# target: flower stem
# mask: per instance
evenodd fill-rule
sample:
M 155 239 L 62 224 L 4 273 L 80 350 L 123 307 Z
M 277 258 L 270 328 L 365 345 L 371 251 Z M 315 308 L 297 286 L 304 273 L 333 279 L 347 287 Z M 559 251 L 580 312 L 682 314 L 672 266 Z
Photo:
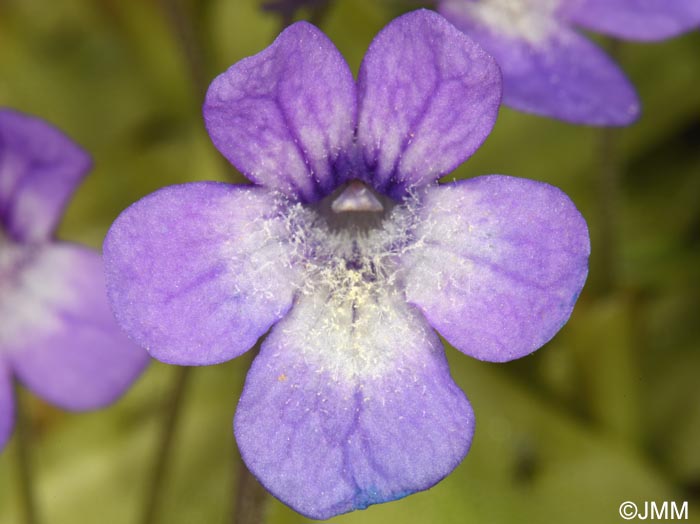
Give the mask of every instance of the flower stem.
M 327 1 L 322 1 L 317 4 L 310 14 L 309 21 L 313 24 L 320 27 L 324 22 L 327 16 L 331 6 L 333 0 L 325 0 Z
M 181 0 L 160 0 L 160 5 L 171 28 L 181 48 L 186 64 L 188 68 L 190 77 L 199 97 L 203 98 L 207 91 L 208 82 L 205 65 L 202 59 L 203 55 L 202 50 L 190 20 L 191 17 L 186 13 Z
M 18 485 L 25 522 L 27 524 L 37 524 L 40 522 L 34 489 L 34 485 L 31 464 L 30 446 L 32 438 L 31 421 L 25 412 L 22 400 L 22 394 L 18 383 L 15 379 L 14 386 L 16 405 L 16 419 L 15 434 L 18 480 Z
M 610 129 L 602 129 L 600 133 L 598 148 L 599 161 L 597 182 L 598 188 L 599 241 L 598 252 L 599 275 L 598 290 L 601 295 L 606 295 L 610 293 L 616 288 L 618 279 L 618 270 L 616 262 L 618 258 L 618 230 L 619 168 L 615 160 L 617 136 L 616 130 Z
M 191 372 L 191 367 L 175 367 L 175 376 L 168 397 L 168 403 L 165 411 L 156 455 L 153 465 L 152 472 L 147 491 L 147 495 L 139 522 L 143 524 L 154 524 L 155 519 L 163 492 L 163 487 L 168 463 L 173 445 L 174 436 L 181 412 L 182 402 Z
M 604 296 L 613 292 L 618 285 L 619 227 L 620 178 L 621 172 L 618 157 L 618 150 L 619 130 L 615 128 L 603 128 L 599 131 L 597 147 L 598 164 L 597 169 L 598 233 L 599 239 L 597 251 L 598 278 L 597 289 L 600 295 Z M 619 42 L 611 39 L 608 46 L 609 54 L 614 57 L 619 53 Z
M 197 96 L 197 109 L 201 111 L 201 101 L 205 98 L 211 77 L 208 73 L 204 57 L 204 48 L 201 38 L 192 22 L 193 15 L 183 5 L 182 0 L 159 0 L 162 11 L 173 35 L 176 39 L 186 65 L 189 79 Z M 241 180 L 239 175 L 222 155 L 218 155 L 220 162 L 222 173 L 224 173 L 247 183 L 247 180 Z
M 233 503 L 231 514 L 230 524 L 264 524 L 267 501 L 268 497 L 267 492 L 251 473 L 243 461 L 241 455 L 237 453 L 233 466 L 234 474 L 237 478 L 236 489 L 236 494 Z M 260 342 L 258 342 L 255 347 L 251 349 L 246 357 L 245 362 L 246 369 L 248 369 L 260 351 Z
M 231 524 L 264 524 L 267 498 L 267 492 L 250 472 L 240 457 L 238 457 L 238 476 L 237 491 L 232 515 Z
M 323 24 L 334 0 L 317 0 L 314 2 L 308 2 L 310 5 L 307 11 L 308 21 L 313 24 L 319 27 Z M 301 10 L 305 2 L 297 0 L 297 2 L 287 0 L 291 5 L 287 8 L 283 5 L 278 7 L 283 7 L 279 9 L 280 23 L 278 32 L 281 32 L 293 23 L 299 10 Z M 268 10 L 274 11 L 275 4 L 285 4 L 284 0 L 280 2 L 268 2 Z M 263 9 L 265 9 L 265 3 L 263 3 Z

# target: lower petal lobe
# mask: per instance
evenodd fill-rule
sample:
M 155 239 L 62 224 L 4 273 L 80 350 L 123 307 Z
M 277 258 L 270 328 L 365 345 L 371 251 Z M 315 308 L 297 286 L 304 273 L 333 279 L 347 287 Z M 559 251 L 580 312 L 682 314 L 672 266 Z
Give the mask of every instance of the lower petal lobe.
M 66 244 L 48 244 L 29 253 L 16 275 L 14 285 L 0 301 L 0 312 L 4 330 L 0 347 L 15 373 L 28 388 L 51 403 L 67 409 L 78 410 L 97 408 L 110 403 L 122 394 L 140 374 L 149 360 L 146 352 L 132 343 L 115 322 L 106 297 L 102 259 L 98 253 L 83 247 Z
M 105 240 L 104 251 L 109 295 L 117 320 L 135 341 L 149 350 L 152 356 L 164 362 L 183 365 L 204 365 L 218 363 L 236 357 L 254 345 L 255 341 L 286 313 L 291 305 L 298 279 L 287 252 L 285 223 L 276 216 L 276 197 L 264 189 L 211 182 L 204 182 L 164 188 L 144 198 L 123 212 L 113 224 Z
M 12 383 L 10 369 L 0 356 L 0 453 L 8 441 L 14 425 L 14 404 Z
M 463 352 L 482 360 L 503 362 L 521 357 L 532 352 L 552 338 L 568 319 L 587 276 L 590 247 L 587 227 L 583 218 L 568 197 L 555 187 L 536 181 L 493 175 L 430 188 L 424 196 L 421 225 L 416 229 L 417 248 L 404 256 L 401 261 L 406 274 L 406 293 L 408 301 L 421 308 L 428 320 L 450 343 Z
M 577 0 L 571 3 L 571 8 L 562 12 L 568 20 L 586 29 L 625 39 L 645 41 L 660 40 L 673 37 L 700 27 L 700 3 L 696 0 Z
M 384 296 L 371 303 L 348 302 L 343 305 L 334 304 L 332 299 L 321 292 L 301 297 L 289 315 L 274 328 L 251 367 L 235 417 L 235 433 L 243 458 L 252 472 L 271 493 L 302 514 L 318 520 L 378 503 L 393 500 L 432 486 L 456 467 L 468 451 L 474 428 L 473 412 L 464 394 L 452 381 L 440 341 L 418 313 L 398 297 Z

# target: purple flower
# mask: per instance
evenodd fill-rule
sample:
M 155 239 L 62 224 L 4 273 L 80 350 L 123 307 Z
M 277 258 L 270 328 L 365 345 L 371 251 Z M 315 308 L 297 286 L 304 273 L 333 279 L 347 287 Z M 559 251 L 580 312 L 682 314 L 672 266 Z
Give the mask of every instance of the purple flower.
M 503 73 L 504 103 L 516 109 L 581 124 L 598 125 L 629 125 L 639 116 L 639 100 L 634 89 L 622 71 L 602 50 L 579 33 L 575 28 L 595 31 L 623 39 L 647 41 L 666 39 L 700 26 L 700 0 L 439 0 L 439 11 L 460 29 L 473 38 L 495 57 Z
M 148 360 L 147 353 L 132 344 L 121 331 L 114 320 L 106 296 L 102 260 L 97 252 L 77 245 L 56 241 L 53 236 L 66 202 L 92 164 L 88 155 L 58 130 L 40 120 L 10 110 L 0 109 L 0 450 L 8 439 L 13 425 L 13 395 L 10 376 L 15 375 L 35 393 L 55 405 L 72 410 L 96 409 L 115 400 L 141 372 Z
M 433 327 L 461 351 L 484 360 L 505 361 L 528 354 L 546 342 L 565 324 L 586 277 L 589 242 L 585 221 L 568 198 L 551 185 L 503 176 L 489 176 L 442 185 L 434 183 L 476 151 L 495 123 L 500 99 L 500 74 L 492 58 L 435 12 L 417 11 L 394 20 L 372 41 L 356 82 L 339 52 L 319 30 L 304 21 L 291 26 L 267 49 L 234 65 L 211 84 L 203 109 L 207 128 L 217 149 L 254 182 L 253 186 L 195 183 L 162 189 L 131 206 L 116 221 L 104 242 L 108 289 L 118 320 L 133 337 L 161 361 L 184 365 L 215 364 L 242 354 L 270 329 L 248 374 L 233 426 L 244 462 L 270 492 L 305 516 L 324 518 L 426 489 L 447 475 L 467 454 L 474 429 L 474 414 L 465 396 L 451 379 L 442 345 Z

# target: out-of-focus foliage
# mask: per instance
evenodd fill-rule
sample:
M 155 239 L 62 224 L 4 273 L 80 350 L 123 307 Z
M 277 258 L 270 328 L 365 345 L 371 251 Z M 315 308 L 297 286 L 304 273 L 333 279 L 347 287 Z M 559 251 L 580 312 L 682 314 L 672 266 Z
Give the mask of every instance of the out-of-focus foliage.
M 503 110 L 493 134 L 477 154 L 454 173 L 455 178 L 500 173 L 543 180 L 565 189 L 590 223 L 593 254 L 590 279 L 568 325 L 545 348 L 520 361 L 500 365 L 476 362 L 448 348 L 454 377 L 471 398 L 478 420 L 472 452 L 451 476 L 430 491 L 331 520 L 336 523 L 565 523 L 620 522 L 618 507 L 622 501 L 690 501 L 690 522 L 700 522 L 700 101 L 700 33 L 657 44 L 623 44 L 618 58 L 640 91 L 643 118 L 630 128 L 608 133 Z M 241 58 L 263 49 L 275 36 L 281 22 L 252 0 L 161 1 L 147 0 L 0 0 L 0 103 L 43 117 L 64 129 L 95 156 L 96 168 L 77 194 L 60 229 L 60 238 L 99 247 L 106 229 L 122 208 L 161 186 L 201 179 L 242 180 L 217 154 L 206 135 L 200 113 L 202 97 L 191 72 L 199 70 L 205 82 Z M 34 466 L 41 512 L 51 524 L 120 523 L 134 521 L 143 499 L 165 397 L 175 369 L 155 363 L 128 395 L 110 409 L 88 414 L 64 414 L 31 397 L 23 398 L 34 423 Z M 159 522 L 171 524 L 226 522 L 234 497 L 236 452 L 230 423 L 249 358 L 195 371 L 182 416 Z M 356 72 L 372 36 L 401 8 L 399 0 L 337 0 L 321 23 Z M 0 523 L 19 523 L 13 441 L 0 456 Z M 307 521 L 277 502 L 270 503 L 270 524 L 293 524 Z M 617 184 L 601 183 L 603 141 L 619 168 Z M 175 2 L 188 16 L 178 30 L 168 6 Z

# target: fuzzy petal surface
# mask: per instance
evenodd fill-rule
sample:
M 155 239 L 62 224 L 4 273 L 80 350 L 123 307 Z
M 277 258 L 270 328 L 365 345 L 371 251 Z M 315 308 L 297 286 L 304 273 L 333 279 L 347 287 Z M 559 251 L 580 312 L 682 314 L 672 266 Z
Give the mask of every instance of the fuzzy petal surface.
M 429 188 L 424 197 L 421 222 L 416 231 L 417 247 L 402 259 L 406 275 L 406 294 L 408 301 L 420 307 L 431 324 L 457 349 L 480 360 L 503 362 L 527 355 L 549 341 L 568 319 L 587 276 L 590 247 L 587 227 L 584 219 L 567 196 L 555 187 L 535 181 L 495 175 Z
M 51 237 L 57 225 L 68 199 L 91 166 L 91 160 L 85 152 L 59 130 L 40 119 L 7 109 L 0 109 L 0 225 L 15 241 L 26 242 L 42 241 Z
M 564 13 L 570 21 L 586 29 L 629 40 L 650 41 L 667 39 L 695 29 L 700 28 L 700 1 L 696 0 L 572 0 L 570 9 L 564 9 Z
M 10 369 L 0 356 L 0 453 L 11 436 L 14 423 L 14 403 L 12 381 Z
M 215 79 L 208 90 L 203 110 L 206 126 L 214 144 L 227 159 L 253 182 L 308 202 L 317 200 L 334 189 L 343 176 L 344 165 L 349 161 L 345 155 L 351 150 L 356 119 L 356 89 L 352 74 L 345 60 L 329 39 L 320 30 L 305 22 L 298 22 L 283 31 L 271 46 L 255 56 L 241 60 Z
M 427 184 L 448 173 L 474 153 L 487 137 L 495 122 L 501 97 L 500 73 L 493 59 L 480 47 L 436 13 L 420 9 L 397 18 L 379 33 L 370 46 L 361 66 L 358 80 L 359 106 L 358 142 L 362 150 L 363 159 L 369 173 L 367 181 L 382 192 L 399 198 L 408 188 Z
M 141 373 L 148 361 L 147 353 L 133 344 L 119 328 L 113 318 L 106 296 L 102 259 L 97 252 L 82 247 L 66 244 L 49 244 L 35 249 L 26 248 L 10 284 L 3 282 L 3 294 L 0 300 L 0 316 L 3 330 L 0 336 L 0 350 L 22 382 L 35 393 L 51 403 L 67 409 L 78 410 L 97 408 L 110 403 L 122 394 Z
M 524 33 L 520 36 L 506 32 L 503 28 L 489 27 L 482 22 L 469 17 L 469 12 L 464 11 L 461 0 L 442 1 L 440 10 L 451 22 L 482 45 L 497 60 L 503 75 L 503 103 L 518 110 L 580 124 L 600 126 L 617 126 L 628 125 L 639 117 L 640 104 L 634 88 L 619 67 L 595 44 L 553 18 L 534 21 L 528 27 L 532 34 Z
M 263 188 L 204 182 L 164 188 L 142 199 L 123 212 L 113 224 L 105 240 L 104 251 L 109 296 L 117 319 L 126 332 L 139 344 L 148 349 L 153 357 L 168 363 L 183 365 L 205 365 L 223 362 L 244 353 L 290 308 L 298 278 L 285 247 L 286 230 L 284 220 L 278 220 L 276 197 Z
M 465 396 L 452 380 L 441 343 L 422 317 L 398 295 L 376 297 L 371 302 L 334 304 L 333 298 L 321 293 L 301 298 L 286 318 L 273 329 L 249 371 L 233 424 L 241 455 L 251 471 L 272 494 L 308 518 L 321 519 L 399 498 L 434 485 L 458 465 L 469 449 L 474 429 L 474 414 Z

